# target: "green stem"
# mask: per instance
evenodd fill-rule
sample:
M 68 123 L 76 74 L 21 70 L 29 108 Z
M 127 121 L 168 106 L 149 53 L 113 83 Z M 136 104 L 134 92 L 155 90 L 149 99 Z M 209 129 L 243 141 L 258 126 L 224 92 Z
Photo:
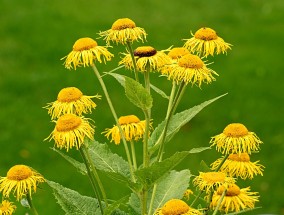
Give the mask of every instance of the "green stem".
M 216 215 L 220 207 L 225 195 L 227 190 L 225 189 L 222 194 L 221 198 L 220 198 L 216 207 L 212 215 Z
M 191 203 L 190 207 L 193 207 L 194 204 L 197 200 L 197 198 L 198 200 L 203 192 L 202 189 L 195 198 L 193 202 Z
M 135 59 L 133 50 L 130 42 L 128 40 L 126 43 L 128 51 L 129 51 L 133 64 L 133 67 L 136 81 L 139 82 L 139 77 L 137 68 L 136 61 Z
M 91 183 L 96 196 L 98 200 L 98 202 L 100 209 L 100 210 L 103 215 L 103 209 L 101 201 L 101 197 L 97 186 L 96 181 L 93 174 L 90 172 L 92 172 L 90 168 L 90 164 L 81 146 L 80 151 L 80 152 L 86 167 L 88 176 Z
M 93 163 L 89 153 L 88 149 L 84 143 L 81 147 L 82 151 L 83 152 L 86 159 L 90 166 L 91 174 L 93 174 L 94 177 L 96 181 L 97 182 L 103 197 L 103 199 L 106 205 L 107 208 L 108 204 L 108 203 L 105 190 L 98 174 L 96 168 Z
M 223 158 L 219 165 L 215 171 L 218 172 L 221 168 L 224 163 L 229 156 L 229 154 L 226 154 Z
M 27 200 L 31 210 L 34 215 L 38 215 L 38 213 L 32 202 L 32 200 L 30 194 L 29 193 L 25 196 L 27 196 Z
M 153 187 L 153 189 L 150 202 L 149 208 L 148 215 L 152 215 L 153 205 L 156 193 L 157 187 L 157 183 L 155 183 Z
M 111 111 L 117 125 L 119 129 L 124 147 L 125 149 L 126 154 L 128 163 L 130 170 L 130 172 L 133 182 L 136 182 L 136 180 L 134 176 L 133 167 L 131 162 L 131 158 L 128 146 L 124 136 L 123 130 L 121 128 L 120 124 L 119 124 L 117 115 L 114 108 L 108 92 L 104 82 L 100 75 L 100 74 L 95 65 L 93 63 L 92 67 L 95 74 L 99 81 L 104 93 Z
M 134 170 L 137 170 L 137 163 L 135 149 L 135 145 L 133 140 L 130 140 L 130 144 L 131 148 L 132 158 Z

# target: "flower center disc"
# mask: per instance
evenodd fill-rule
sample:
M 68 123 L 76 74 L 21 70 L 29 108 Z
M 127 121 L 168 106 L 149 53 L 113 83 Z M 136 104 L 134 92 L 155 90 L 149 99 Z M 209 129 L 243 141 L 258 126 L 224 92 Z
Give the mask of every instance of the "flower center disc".
M 61 116 L 58 120 L 56 126 L 56 130 L 60 132 L 64 132 L 73 130 L 77 128 L 82 122 L 82 119 L 79 117 L 73 114 L 68 114 Z
M 185 68 L 189 68 L 198 69 L 202 68 L 204 64 L 203 62 L 198 56 L 190 54 L 187 54 L 180 58 L 179 63 L 178 61 L 178 65 Z
M 81 38 L 76 41 L 73 46 L 73 51 L 79 51 L 88 50 L 97 46 L 98 45 L 96 41 L 91 38 L 85 37 L 87 38 Z
M 238 154 L 230 154 L 228 158 L 229 159 L 233 161 L 245 162 L 249 162 L 250 160 L 250 158 L 248 154 L 246 153 L 241 153 L 240 155 Z
M 217 39 L 218 37 L 216 33 L 213 29 L 204 27 L 202 28 L 197 31 L 196 32 L 194 36 L 195 36 L 195 38 L 208 41 Z
M 226 192 L 226 196 L 236 196 L 240 194 L 240 189 L 237 185 L 233 184 L 232 184 L 230 185 L 229 185 Z M 225 188 L 224 186 L 220 186 L 217 191 L 218 196 L 219 195 L 223 195 L 221 194 L 223 193 Z
M 156 54 L 157 52 L 153 47 L 149 46 L 143 46 L 136 48 L 134 51 L 134 56 L 145 57 L 150 57 Z
M 60 102 L 70 102 L 78 100 L 83 96 L 83 94 L 78 88 L 72 87 L 67 87 L 69 88 L 65 88 L 60 91 L 58 95 L 57 100 Z
M 225 177 L 226 177 L 224 173 L 220 172 L 208 172 L 204 173 L 203 177 L 206 182 L 211 183 L 219 182 L 223 182 L 225 181 Z
M 191 54 L 190 53 L 186 48 L 178 47 L 177 48 L 173 48 L 168 54 L 169 57 L 173 59 L 176 59 L 181 57 L 187 54 Z
M 11 168 L 10 169 L 7 174 L 7 178 L 11 180 L 21 181 L 22 180 L 29 178 L 33 174 L 31 169 L 28 167 L 24 165 L 16 165 Z
M 189 207 L 184 201 L 177 199 L 173 199 L 169 201 L 162 207 L 162 214 L 165 215 L 177 215 L 184 214 L 189 211 Z
M 126 116 L 123 116 L 118 119 L 119 124 L 122 125 L 133 123 L 137 123 L 140 122 L 140 119 L 134 115 L 130 115 Z
M 226 135 L 232 137 L 239 137 L 244 136 L 248 134 L 248 130 L 243 124 L 237 123 L 233 123 L 226 126 L 226 127 L 223 132 Z
M 114 22 L 111 29 L 114 30 L 121 30 L 129 28 L 135 28 L 136 26 L 136 25 L 131 19 L 127 18 L 121 18 L 123 19 L 119 19 Z

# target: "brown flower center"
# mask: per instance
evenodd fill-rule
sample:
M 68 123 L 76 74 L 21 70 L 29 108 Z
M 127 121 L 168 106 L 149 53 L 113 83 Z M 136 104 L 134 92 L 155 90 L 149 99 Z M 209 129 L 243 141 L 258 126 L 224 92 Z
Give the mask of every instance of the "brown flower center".
M 233 137 L 240 137 L 244 136 L 248 134 L 248 130 L 243 124 L 239 123 L 233 123 L 226 126 L 226 127 L 223 132 L 226 136 Z
M 171 50 L 170 51 L 168 54 L 169 57 L 173 59 L 177 59 L 187 54 L 191 54 L 190 53 L 186 48 L 181 47 L 177 47 L 175 48 L 174 48 Z
M 154 56 L 157 52 L 153 47 L 149 46 L 143 46 L 136 48 L 134 51 L 134 56 L 143 57 L 149 57 Z
M 82 122 L 82 119 L 79 117 L 73 114 L 66 114 L 62 116 L 58 119 L 58 120 L 56 124 L 56 130 L 59 132 L 65 132 L 74 130 L 78 127 L 79 127 Z
M 173 199 L 165 203 L 165 204 L 162 208 L 162 214 L 165 215 L 179 215 L 187 213 L 189 211 L 189 207 L 184 201 L 177 199 Z
M 204 182 L 205 180 L 208 184 L 209 183 L 224 182 L 226 177 L 225 173 L 219 172 L 205 172 L 207 173 L 203 173 L 202 178 L 203 176 Z
M 129 28 L 135 28 L 136 26 L 136 25 L 131 19 L 127 18 L 121 18 L 123 19 L 119 19 L 114 22 L 111 29 L 114 30 L 121 30 Z
M 188 54 L 180 58 L 179 62 L 178 63 L 179 66 L 181 67 L 188 68 L 199 69 L 203 67 L 204 65 L 203 61 L 197 56 L 196 55 Z
M 7 173 L 7 178 L 11 180 L 13 180 L 20 181 L 28 178 L 33 175 L 33 173 L 31 169 L 27 166 L 23 165 L 16 165 L 9 169 L 9 171 Z
M 98 45 L 96 41 L 91 38 L 85 37 L 87 38 L 81 38 L 76 41 L 73 46 L 73 51 L 79 51 L 88 50 L 97 46 Z
M 229 184 L 225 195 L 228 196 L 236 196 L 240 194 L 240 188 L 235 184 L 230 184 L 230 186 Z M 217 194 L 220 195 L 222 195 L 223 191 L 224 193 L 225 188 L 224 186 L 220 186 L 217 190 Z
M 60 102 L 70 102 L 79 100 L 83 95 L 83 93 L 77 88 L 73 87 L 69 87 L 67 88 L 63 88 L 59 93 L 57 99 Z
M 122 125 L 133 123 L 137 123 L 140 122 L 140 119 L 134 115 L 130 115 L 126 116 L 123 116 L 118 119 L 119 124 Z
M 230 154 L 228 158 L 229 160 L 243 162 L 249 162 L 250 160 L 250 158 L 248 154 L 246 153 L 243 153 L 239 154 Z
M 195 36 L 195 38 L 207 41 L 214 40 L 218 38 L 217 34 L 216 33 L 213 29 L 205 27 L 202 28 L 197 31 L 196 32 L 194 36 Z

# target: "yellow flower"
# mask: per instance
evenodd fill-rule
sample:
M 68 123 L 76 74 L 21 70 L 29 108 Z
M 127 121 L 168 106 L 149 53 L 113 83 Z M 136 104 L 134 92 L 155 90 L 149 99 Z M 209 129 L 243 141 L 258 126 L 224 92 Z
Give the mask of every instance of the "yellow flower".
M 206 191 L 206 193 L 209 193 L 210 191 L 215 189 L 222 185 L 226 185 L 228 184 L 235 183 L 235 179 L 230 177 L 227 177 L 225 173 L 221 172 L 200 172 L 198 176 L 193 180 L 193 184 L 203 191 Z
M 84 142 L 84 140 L 86 137 L 92 140 L 94 139 L 93 134 L 94 136 L 94 126 L 89 123 L 87 119 L 82 116 L 81 117 L 73 114 L 66 114 L 62 116 L 56 121 L 56 125 L 54 129 L 50 135 L 44 140 L 49 140 L 54 139 L 56 147 L 61 148 L 59 149 L 66 148 L 67 152 L 70 149 L 74 147 L 78 150 Z
M 171 63 L 170 58 L 163 52 L 165 51 L 156 51 L 156 49 L 150 46 L 143 46 L 136 48 L 134 51 L 134 55 L 136 59 L 136 63 L 138 71 L 143 72 L 144 72 L 148 69 L 151 71 L 157 71 L 163 67 L 164 65 L 169 64 Z M 130 70 L 134 68 L 133 62 L 131 57 L 130 54 L 125 54 L 125 56 L 119 63 L 119 65 L 124 64 L 126 68 Z
M 12 204 L 13 203 L 6 200 L 3 200 L 1 204 L 0 205 L 0 215 L 9 215 L 13 214 L 16 209 L 16 206 Z
M 58 94 L 57 99 L 55 102 L 49 103 L 48 104 L 45 108 L 49 109 L 48 110 L 48 114 L 52 116 L 50 117 L 53 119 L 60 117 L 61 115 L 73 113 L 73 114 L 80 115 L 84 114 L 91 113 L 91 109 L 96 107 L 96 104 L 90 99 L 92 98 L 96 98 L 100 99 L 101 98 L 99 95 L 93 96 L 89 96 L 83 95 L 83 94 L 78 88 L 74 87 L 66 87 L 68 88 L 63 88 Z
M 250 160 L 250 156 L 246 153 L 243 153 L 239 154 L 230 154 L 229 156 L 223 164 L 220 169 L 221 172 L 226 172 L 229 176 L 234 177 L 239 177 L 243 179 L 247 178 L 251 179 L 256 175 L 263 175 L 263 168 L 265 167 L 257 163 L 260 161 L 252 162 Z M 218 159 L 213 163 L 211 164 L 212 168 L 212 170 L 216 170 L 218 166 L 219 166 L 223 159 L 223 157 Z
M 9 169 L 9 170 L 6 177 L 1 177 L 0 182 L 0 192 L 2 192 L 4 197 L 9 197 L 10 194 L 13 190 L 13 193 L 18 201 L 24 196 L 28 194 L 29 195 L 31 196 L 32 192 L 36 192 L 36 190 L 38 183 L 44 182 L 45 180 L 41 175 L 29 167 L 24 165 L 16 165 Z
M 103 37 L 107 44 L 111 43 L 110 42 L 110 41 L 118 43 L 125 44 L 128 42 L 131 42 L 141 40 L 143 43 L 146 39 L 146 35 L 147 35 L 144 29 L 136 26 L 135 22 L 128 18 L 121 18 L 123 19 L 119 19 L 114 22 L 111 29 L 99 33 L 100 36 Z
M 155 215 L 201 215 L 203 214 L 199 211 L 189 206 L 183 201 L 179 199 L 172 199 L 167 202 L 166 202 L 162 208 L 158 208 L 154 214 Z
M 187 200 L 189 200 L 190 196 L 193 195 L 193 191 L 191 189 L 187 189 L 184 193 L 183 198 Z
M 211 138 L 210 142 L 212 147 L 216 145 L 217 150 L 222 152 L 222 154 L 241 153 L 246 153 L 251 154 L 252 151 L 257 151 L 259 150 L 259 146 L 262 142 L 256 135 L 254 132 L 249 132 L 248 130 L 243 124 L 239 123 L 233 123 L 226 126 L 226 127 L 222 133 Z
M 216 72 L 211 69 L 206 67 L 206 65 L 197 55 L 187 54 L 186 54 L 179 59 L 177 64 L 167 65 L 161 70 L 162 74 L 167 76 L 169 80 L 172 80 L 178 82 L 183 82 L 187 84 L 190 83 L 193 85 L 197 83 L 200 88 L 202 82 L 209 83 L 210 83 L 216 79 L 212 76 L 214 75 L 218 75 Z
M 245 188 L 241 189 L 236 185 L 232 184 L 227 187 L 226 193 L 221 203 L 219 210 L 224 211 L 227 213 L 230 211 L 238 212 L 238 211 L 246 209 L 250 209 L 254 208 L 255 203 L 257 202 L 259 197 L 257 192 L 248 192 L 250 191 L 250 187 Z M 223 193 L 226 188 L 223 186 L 221 186 L 214 192 L 210 206 L 212 209 L 216 208 L 221 197 Z
M 75 71 L 77 67 L 82 65 L 85 67 L 91 66 L 93 65 L 95 60 L 100 61 L 98 62 L 102 63 L 102 59 L 106 64 L 106 61 L 110 61 L 113 56 L 106 48 L 102 46 L 98 46 L 97 42 L 91 38 L 85 37 L 87 38 L 81 38 L 76 41 L 73 46 L 73 50 L 66 56 L 61 59 L 65 59 L 65 60 L 64 64 L 67 69 L 71 69 L 74 67 Z
M 193 35 L 192 33 L 191 33 L 193 37 L 189 39 L 186 39 L 184 46 L 186 48 L 191 52 L 193 53 L 197 52 L 199 55 L 207 57 L 209 55 L 214 55 L 214 53 L 218 54 L 222 53 L 226 53 L 228 49 L 231 49 L 231 44 L 227 43 L 221 38 L 220 38 L 214 30 L 210 28 L 204 27 L 200 29 Z
M 145 132 L 146 121 L 145 120 L 141 121 L 140 120 L 137 116 L 133 115 L 129 115 L 127 116 L 123 116 L 119 118 L 118 122 L 123 132 L 126 141 L 130 141 L 133 140 L 137 141 L 142 138 Z M 105 129 L 107 130 L 103 132 L 108 139 L 111 138 L 111 143 L 113 140 L 115 144 L 118 145 L 120 144 L 121 137 L 119 129 L 117 125 L 110 129 Z
M 168 56 L 171 58 L 173 63 L 176 63 L 178 60 L 179 59 L 183 56 L 191 53 L 188 51 L 189 50 L 183 47 L 176 47 L 174 48 L 173 48 L 168 52 Z

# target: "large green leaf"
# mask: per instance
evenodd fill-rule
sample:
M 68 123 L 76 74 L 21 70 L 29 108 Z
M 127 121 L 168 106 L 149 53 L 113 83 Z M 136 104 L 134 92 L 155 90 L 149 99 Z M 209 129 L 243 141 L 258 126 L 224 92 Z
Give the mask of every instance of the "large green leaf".
M 179 172 L 172 170 L 169 174 L 162 178 L 160 182 L 158 183 L 152 208 L 154 208 L 152 212 L 161 207 L 169 200 L 172 199 L 181 199 L 186 189 L 188 188 L 191 175 L 190 171 L 188 170 L 183 170 Z
M 86 196 L 82 196 L 77 192 L 52 181 L 47 180 L 47 184 L 53 189 L 53 193 L 58 202 L 58 203 L 62 208 L 65 211 L 66 215 L 101 215 L 101 213 L 97 199 Z
M 128 178 L 129 178 L 130 174 L 128 163 L 123 158 L 116 154 L 111 152 L 107 144 L 102 144 L 96 141 L 92 141 L 94 142 L 89 142 L 88 146 L 88 150 L 91 158 L 93 162 L 97 169 L 98 169 L 105 172 L 111 172 L 118 173 Z
M 106 207 L 104 211 L 104 215 L 112 215 L 117 214 L 115 215 L 122 214 L 120 215 L 125 214 L 126 214 L 125 212 L 118 210 L 118 208 L 121 204 L 125 204 L 129 198 L 129 194 L 128 196 L 126 196 L 114 202 L 107 207 Z
M 128 77 L 125 77 L 125 92 L 128 99 L 136 106 L 142 109 L 142 110 L 146 110 L 152 107 L 152 104 L 153 100 L 149 92 L 139 83 L 133 79 Z
M 141 207 L 140 200 L 136 193 L 132 193 L 129 199 L 128 205 L 130 206 L 129 209 L 129 213 L 132 215 L 140 215 L 141 213 Z
M 79 162 L 71 157 L 54 148 L 50 148 L 53 150 L 63 157 L 65 159 L 75 167 L 78 171 L 84 175 L 88 174 L 87 173 L 86 167 L 83 163 Z
M 196 153 L 200 152 L 204 150 L 211 149 L 208 147 L 203 147 L 199 148 L 195 148 L 189 151 L 177 152 L 175 154 L 161 162 L 155 162 L 149 167 L 137 170 L 135 174 L 137 177 L 139 182 L 148 188 L 149 188 L 162 177 L 171 170 L 177 165 L 187 156 L 192 153 Z
M 222 95 L 215 98 L 204 102 L 199 105 L 195 106 L 191 108 L 176 114 L 172 117 L 169 123 L 166 135 L 166 140 L 164 141 L 168 142 L 180 129 L 183 126 L 187 123 L 195 116 L 204 108 L 215 101 L 222 97 L 226 95 L 227 94 Z M 152 147 L 149 152 L 153 153 L 159 147 L 158 145 L 154 146 L 157 142 L 161 135 L 165 126 L 165 119 L 163 122 L 159 124 L 153 132 L 150 138 L 149 139 L 149 147 Z

